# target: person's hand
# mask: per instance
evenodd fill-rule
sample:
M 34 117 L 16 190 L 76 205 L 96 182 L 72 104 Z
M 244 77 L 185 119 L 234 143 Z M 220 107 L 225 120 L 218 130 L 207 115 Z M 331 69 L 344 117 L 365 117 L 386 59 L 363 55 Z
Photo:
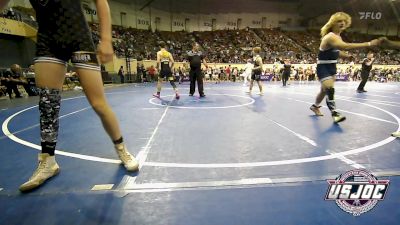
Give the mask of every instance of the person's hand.
M 389 41 L 387 37 L 379 37 L 381 38 L 377 39 L 381 41 L 381 44 L 380 45 L 384 46 L 384 47 L 388 45 L 389 43 Z
M 101 64 L 104 64 L 109 62 L 112 61 L 114 52 L 113 49 L 111 41 L 100 41 L 100 42 L 97 49 L 98 56 Z
M 389 40 L 388 41 L 387 37 L 381 37 L 377 39 L 381 42 L 379 42 L 379 46 L 383 46 L 387 44 Z
M 378 39 L 373 39 L 375 40 L 372 40 L 369 42 L 371 47 L 374 47 L 380 45 L 382 41 Z
M 382 42 L 380 43 L 385 43 L 389 40 L 388 39 L 387 37 L 381 37 L 377 39 L 380 41 Z

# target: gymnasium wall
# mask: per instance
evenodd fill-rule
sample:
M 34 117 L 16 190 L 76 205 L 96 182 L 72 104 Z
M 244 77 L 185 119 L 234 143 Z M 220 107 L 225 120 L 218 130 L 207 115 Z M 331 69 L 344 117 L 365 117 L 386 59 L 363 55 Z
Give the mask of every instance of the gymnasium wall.
M 0 34 L 0 52 L 4 54 L 0 54 L 0 67 L 9 68 L 13 64 L 18 64 L 23 67 L 27 67 L 32 64 L 33 59 L 35 55 L 35 44 L 32 40 L 21 37 L 2 34 Z
M 214 29 L 236 29 L 238 26 L 238 19 L 242 19 L 239 22 L 239 28 L 251 27 L 256 28 L 260 28 L 264 26 L 266 28 L 284 26 L 298 26 L 299 16 L 296 12 L 293 5 L 282 3 L 287 10 L 283 13 L 266 12 L 264 13 L 212 13 L 203 14 L 183 13 L 176 13 L 174 9 L 167 8 L 163 10 L 147 7 L 140 11 L 140 6 L 133 4 L 126 4 L 113 1 L 109 2 L 111 8 L 112 22 L 115 25 L 123 25 L 127 27 L 142 29 L 149 29 L 151 24 L 152 30 L 157 29 L 163 31 L 179 31 L 183 30 L 192 31 L 210 31 L 214 25 Z M 83 3 L 87 5 L 90 10 L 85 10 L 85 15 L 89 22 L 98 22 L 95 5 L 91 1 L 83 0 Z M 121 16 L 121 13 L 126 15 Z M 213 20 L 215 21 L 213 25 Z
M 107 72 L 116 73 L 119 71 L 120 66 L 123 66 L 126 72 L 127 70 L 127 63 L 125 58 L 117 58 L 114 54 L 113 60 L 110 62 L 104 65 Z M 138 63 L 136 59 L 131 59 L 130 63 L 131 71 L 132 73 L 136 73 Z
M 171 5 L 164 3 L 165 7 L 161 10 L 147 7 L 140 11 L 143 1 L 137 0 L 132 0 L 130 4 L 127 4 L 114 1 L 108 1 L 111 7 L 112 23 L 115 25 L 121 25 L 141 29 L 147 29 L 151 26 L 153 30 L 174 31 L 186 30 L 191 31 L 205 31 L 212 30 L 212 26 L 216 29 L 233 29 L 237 27 L 238 19 L 242 20 L 239 28 L 249 27 L 258 28 L 263 28 L 292 26 L 294 27 L 298 26 L 301 19 L 297 11 L 297 7 L 295 4 L 278 2 L 267 2 L 261 1 L 251 4 L 245 4 L 244 1 L 233 1 L 229 8 L 236 8 L 235 13 L 228 13 L 224 8 L 225 2 L 221 0 L 213 2 L 219 7 L 221 12 L 217 13 L 204 13 L 205 9 L 209 6 L 198 5 L 193 6 L 183 2 L 179 3 L 172 1 Z M 387 12 L 383 12 L 380 19 L 373 18 L 361 19 L 358 10 L 349 11 L 353 19 L 353 24 L 351 30 L 363 33 L 381 35 L 396 36 L 400 36 L 400 25 Z M 88 6 L 85 15 L 88 21 L 98 22 L 96 8 L 92 0 L 82 0 L 82 4 Z M 312 19 L 308 23 L 309 28 L 314 29 L 320 29 L 323 24 L 329 19 L 330 14 L 325 14 Z M 17 6 L 31 7 L 28 0 L 11 0 L 9 6 Z M 190 13 L 178 13 L 176 9 L 181 7 L 186 9 L 191 8 L 197 9 L 204 12 L 200 14 Z M 256 10 L 253 8 L 258 8 L 257 11 L 249 13 L 239 13 L 240 9 L 247 11 Z M 121 18 L 121 13 L 127 14 Z M 365 10 L 372 11 L 379 12 L 379 10 Z M 239 2 L 245 5 L 238 5 Z M 213 25 L 213 19 L 215 20 L 215 24 Z M 260 11 L 266 11 L 262 14 Z M 177 4 L 180 4 L 178 8 Z
M 396 36 L 400 36 L 400 23 L 398 23 L 391 18 L 385 17 L 385 13 L 381 15 L 380 19 L 374 15 L 375 17 L 371 18 L 372 15 L 368 18 L 361 19 L 361 16 L 356 12 L 350 14 L 352 18 L 352 27 L 348 30 L 355 32 L 372 34 L 373 35 Z M 330 14 L 325 14 L 313 19 L 309 23 L 309 27 L 313 29 L 319 29 L 329 20 Z

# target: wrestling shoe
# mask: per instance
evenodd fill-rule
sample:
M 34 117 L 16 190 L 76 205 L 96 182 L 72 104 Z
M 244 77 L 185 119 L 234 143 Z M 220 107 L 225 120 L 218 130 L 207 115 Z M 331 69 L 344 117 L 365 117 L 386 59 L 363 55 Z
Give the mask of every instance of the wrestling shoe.
M 310 108 L 310 110 L 314 112 L 316 116 L 323 116 L 323 115 L 320 110 L 321 106 L 316 106 L 314 103 Z
M 33 174 L 28 181 L 21 185 L 19 188 L 20 191 L 23 192 L 29 191 L 38 187 L 45 182 L 45 181 L 58 174 L 60 170 L 59 166 L 55 160 L 55 156 L 50 156 L 49 154 L 45 153 L 40 153 L 38 156 L 38 160 L 39 164 L 37 168 Z
M 123 144 L 117 144 L 119 145 L 115 145 L 115 149 L 118 155 L 124 166 L 127 170 L 128 171 L 132 172 L 137 170 L 139 169 L 139 165 L 138 162 L 134 156 L 130 154 L 125 145 Z
M 334 121 L 334 123 L 339 123 L 347 119 L 346 118 L 346 117 L 341 115 L 341 114 L 335 111 L 332 112 L 332 117 Z

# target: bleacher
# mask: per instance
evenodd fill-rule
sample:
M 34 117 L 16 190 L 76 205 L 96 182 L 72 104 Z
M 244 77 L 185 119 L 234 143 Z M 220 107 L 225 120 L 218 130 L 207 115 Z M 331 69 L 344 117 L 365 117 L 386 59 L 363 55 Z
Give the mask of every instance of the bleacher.
M 315 63 L 317 56 L 320 40 L 319 31 L 315 30 L 311 31 L 283 31 L 279 29 L 254 29 L 232 30 L 224 30 L 197 32 L 170 32 L 166 31 L 158 32 L 113 26 L 114 42 L 113 42 L 116 53 L 120 57 L 128 56 L 132 58 L 140 59 L 155 60 L 158 49 L 157 45 L 158 41 L 162 40 L 166 42 L 176 61 L 183 61 L 185 53 L 191 49 L 191 41 L 198 41 L 206 54 L 208 61 L 215 63 L 245 63 L 250 56 L 251 48 L 255 46 L 260 46 L 263 50 L 263 55 L 265 63 L 274 63 L 276 58 L 289 58 L 292 63 L 300 63 L 309 64 Z M 384 65 L 399 64 L 399 51 L 395 50 L 383 50 L 375 48 L 377 63 Z M 351 42 L 361 42 L 368 41 L 378 37 L 371 35 L 352 33 L 344 33 L 343 40 Z M 356 63 L 362 61 L 366 54 L 366 50 L 351 51 Z M 345 59 L 342 63 L 349 63 Z M 394 37 L 388 37 L 392 39 L 397 39 Z

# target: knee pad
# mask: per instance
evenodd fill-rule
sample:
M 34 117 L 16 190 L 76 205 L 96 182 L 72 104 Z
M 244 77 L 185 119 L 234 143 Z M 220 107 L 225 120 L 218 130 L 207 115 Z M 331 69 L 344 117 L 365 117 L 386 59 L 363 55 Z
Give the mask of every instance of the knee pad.
M 59 115 L 61 100 L 60 90 L 57 89 L 39 88 L 39 94 L 40 98 L 39 103 L 40 120 L 41 140 L 43 144 L 43 142 L 50 143 L 55 143 L 57 140 L 59 124 Z
M 332 86 L 332 88 L 327 88 L 326 91 L 326 97 L 327 95 L 326 101 L 328 108 L 332 111 L 333 111 L 337 108 L 336 107 L 334 98 L 335 90 Z
M 329 100 L 334 100 L 335 88 L 331 87 L 333 88 L 327 88 L 325 92 L 326 92 L 326 96 L 327 96 Z
M 176 89 L 176 85 L 174 81 L 175 80 L 170 80 L 170 83 L 173 88 Z

